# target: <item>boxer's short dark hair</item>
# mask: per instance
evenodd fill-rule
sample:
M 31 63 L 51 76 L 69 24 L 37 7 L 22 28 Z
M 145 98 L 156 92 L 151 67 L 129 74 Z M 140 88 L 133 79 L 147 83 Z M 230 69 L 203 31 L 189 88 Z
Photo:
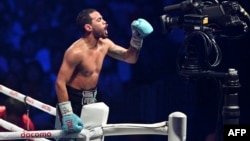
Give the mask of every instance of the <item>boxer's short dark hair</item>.
M 85 31 L 84 26 L 86 24 L 91 24 L 92 20 L 90 16 L 90 13 L 97 11 L 96 9 L 90 8 L 88 9 L 83 9 L 82 12 L 81 10 L 77 16 L 76 21 L 76 22 L 82 33 L 86 32 Z

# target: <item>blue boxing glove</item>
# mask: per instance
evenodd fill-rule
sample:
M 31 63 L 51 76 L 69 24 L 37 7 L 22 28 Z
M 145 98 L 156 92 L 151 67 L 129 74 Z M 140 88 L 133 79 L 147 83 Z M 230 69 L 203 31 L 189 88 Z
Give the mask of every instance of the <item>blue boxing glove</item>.
M 132 35 L 132 37 L 130 41 L 130 45 L 133 47 L 134 47 L 139 50 L 142 46 L 143 40 L 143 38 L 147 36 L 153 32 L 153 28 L 150 23 L 145 20 L 145 19 L 140 18 L 136 20 L 135 20 L 131 23 Z
M 65 132 L 69 133 L 80 132 L 83 128 L 83 123 L 81 119 L 75 114 L 74 114 L 71 106 L 71 102 L 69 101 L 65 102 L 63 102 L 58 104 L 60 110 L 62 115 L 62 128 Z

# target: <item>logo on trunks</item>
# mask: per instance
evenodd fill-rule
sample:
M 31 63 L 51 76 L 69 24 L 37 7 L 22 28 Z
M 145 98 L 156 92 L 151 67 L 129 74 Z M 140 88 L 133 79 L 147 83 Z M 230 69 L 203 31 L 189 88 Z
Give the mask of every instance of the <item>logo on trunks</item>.
M 86 104 L 94 103 L 95 101 L 95 92 L 88 91 L 84 91 L 83 96 L 83 103 Z
M 20 134 L 20 137 L 23 138 L 32 138 L 37 137 L 48 138 L 52 136 L 52 134 L 53 133 L 49 132 L 43 131 L 45 132 L 24 132 Z

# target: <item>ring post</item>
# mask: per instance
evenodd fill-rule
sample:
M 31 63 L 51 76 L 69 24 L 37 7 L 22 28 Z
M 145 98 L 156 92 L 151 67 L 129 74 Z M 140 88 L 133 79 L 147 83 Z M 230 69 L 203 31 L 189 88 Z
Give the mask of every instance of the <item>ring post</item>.
M 187 121 L 187 117 L 184 113 L 180 112 L 174 112 L 169 115 L 169 120 L 168 118 L 169 124 L 168 137 L 168 141 L 186 141 L 186 137 Z

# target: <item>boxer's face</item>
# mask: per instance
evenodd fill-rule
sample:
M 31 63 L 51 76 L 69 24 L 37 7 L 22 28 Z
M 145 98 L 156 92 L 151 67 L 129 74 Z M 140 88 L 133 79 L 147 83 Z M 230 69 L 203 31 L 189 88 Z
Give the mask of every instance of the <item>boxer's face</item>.
M 104 20 L 102 16 L 99 12 L 96 11 L 92 13 L 91 12 L 90 16 L 92 19 L 91 28 L 92 26 L 92 31 L 95 37 L 98 38 L 107 38 L 108 36 L 108 31 L 107 29 L 108 25 L 106 21 Z

